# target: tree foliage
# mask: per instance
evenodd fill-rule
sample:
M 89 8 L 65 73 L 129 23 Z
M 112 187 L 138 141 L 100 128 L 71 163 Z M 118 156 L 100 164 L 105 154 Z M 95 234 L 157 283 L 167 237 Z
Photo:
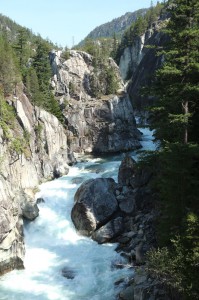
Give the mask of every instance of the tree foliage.
M 168 2 L 167 11 L 171 17 L 167 27 L 164 31 L 169 37 L 169 41 L 158 55 L 162 55 L 164 59 L 162 66 L 156 73 L 151 90 L 151 95 L 155 96 L 156 100 L 152 109 L 151 126 L 154 130 L 155 137 L 160 143 L 160 150 L 148 156 L 148 163 L 152 163 L 155 171 L 153 185 L 157 200 L 157 205 L 161 213 L 157 221 L 157 235 L 159 246 L 164 248 L 152 252 L 149 256 L 149 270 L 165 284 L 178 292 L 180 299 L 198 299 L 199 243 L 198 237 L 199 227 L 198 217 L 199 213 L 199 204 L 198 200 L 199 190 L 199 140 L 198 133 L 199 111 L 199 42 L 198 38 L 199 32 L 199 2 L 195 0 L 173 0 Z
M 0 87 L 3 92 L 5 96 L 8 95 L 13 92 L 13 90 L 20 79 L 20 73 L 18 69 L 16 57 L 14 52 L 7 38 L 7 34 L 2 34 L 4 35 L 0 35 Z
M 193 213 L 188 213 L 186 219 L 185 226 L 184 235 L 179 235 L 173 238 L 171 242 L 172 246 L 169 250 L 167 246 L 160 249 L 148 251 L 148 261 L 147 266 L 149 273 L 159 279 L 168 289 L 169 286 L 171 297 L 178 292 L 178 298 L 183 299 L 192 300 L 197 298 L 199 294 L 198 278 L 199 266 L 199 239 L 198 235 L 199 221 L 198 216 Z
M 151 7 L 146 13 L 146 14 L 138 16 L 138 17 L 125 32 L 122 37 L 121 41 L 118 45 L 116 53 L 114 58 L 118 64 L 121 56 L 125 48 L 133 46 L 138 38 L 145 33 L 146 30 L 150 28 L 155 21 L 157 21 L 160 15 L 163 5 L 158 2 L 156 6 L 155 7 L 151 6 Z
M 199 29 L 198 25 L 199 19 L 198 14 L 199 6 L 198 1 L 192 0 L 188 1 L 184 0 L 178 0 L 168 7 L 171 18 L 169 23 L 165 32 L 170 38 L 170 42 L 159 55 L 164 55 L 164 62 L 162 68 L 157 71 L 152 93 L 156 96 L 158 100 L 153 111 L 153 124 L 156 131 L 156 137 L 161 140 L 172 142 L 178 141 L 187 143 L 189 138 L 191 142 L 198 142 L 199 140 L 198 136 L 193 134 L 193 129 L 199 131 L 193 124 L 198 122 L 199 112 L 199 90 L 198 86 L 199 82 L 199 39 L 198 41 Z M 189 131 L 192 135 L 188 136 Z

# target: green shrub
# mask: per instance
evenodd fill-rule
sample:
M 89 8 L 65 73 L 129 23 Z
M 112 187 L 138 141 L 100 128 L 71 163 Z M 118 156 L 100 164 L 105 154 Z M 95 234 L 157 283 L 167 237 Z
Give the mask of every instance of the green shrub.
M 191 300 L 196 299 L 199 294 L 198 278 L 199 270 L 199 239 L 198 235 L 199 229 L 199 223 L 198 216 L 193 213 L 188 213 L 185 223 L 185 230 L 184 234 L 177 236 L 171 240 L 172 246 L 171 248 L 165 247 L 156 250 L 152 250 L 148 252 L 147 260 L 148 260 L 147 266 L 149 273 L 160 280 L 164 285 L 172 290 L 177 291 L 182 299 Z

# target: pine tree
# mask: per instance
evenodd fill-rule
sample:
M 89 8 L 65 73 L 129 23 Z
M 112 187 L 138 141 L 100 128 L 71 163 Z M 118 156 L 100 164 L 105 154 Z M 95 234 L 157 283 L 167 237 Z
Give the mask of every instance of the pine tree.
M 3 91 L 4 95 L 6 96 L 12 93 L 17 83 L 20 79 L 20 74 L 17 66 L 16 57 L 10 44 L 7 39 L 7 35 L 3 34 L 0 38 L 0 86 Z
M 117 40 L 116 35 L 114 32 L 113 38 L 113 42 L 112 46 L 111 57 L 114 59 L 116 59 L 117 47 Z
M 50 49 L 49 44 L 43 41 L 39 40 L 38 42 L 37 40 L 37 49 L 36 54 L 33 61 L 33 67 L 35 68 L 39 84 L 40 90 L 43 91 L 44 91 L 49 88 L 49 81 L 51 77 L 52 74 L 50 66 L 49 57 L 49 53 Z
M 115 72 L 114 68 L 110 66 L 106 68 L 105 67 L 105 72 L 104 77 L 105 75 L 107 85 L 106 89 L 106 93 L 107 95 L 111 94 L 115 94 L 117 92 L 118 86 L 117 78 Z
M 198 134 L 199 114 L 199 4 L 197 0 L 174 0 L 169 2 L 167 10 L 170 15 L 170 20 L 165 31 L 170 39 L 161 52 L 164 61 L 162 67 L 157 71 L 152 89 L 152 93 L 156 96 L 156 100 L 155 105 L 152 110 L 152 126 L 155 130 L 155 137 L 159 139 L 161 148 L 152 158 L 156 165 L 155 188 L 159 208 L 161 214 L 157 221 L 157 234 L 159 246 L 168 247 L 155 251 L 155 259 L 153 262 L 155 273 L 159 275 L 159 280 L 163 279 L 166 285 L 173 287 L 180 293 L 179 299 L 188 300 L 196 299 L 198 294 L 198 280 L 196 279 L 199 269 L 199 240 L 196 233 L 199 229 L 198 217 L 199 211 L 198 195 L 199 191 L 199 138 Z M 192 219 L 192 223 L 190 227 L 190 219 Z M 167 257 L 165 260 L 165 253 Z
M 26 29 L 24 28 L 22 28 L 18 30 L 17 35 L 17 39 L 16 43 L 13 47 L 15 50 L 16 51 L 19 62 L 19 65 L 22 72 L 24 71 L 24 68 L 28 58 L 28 46 L 27 48 L 28 42 L 28 34 Z
M 36 72 L 36 70 L 31 66 L 27 71 L 27 73 L 25 77 L 25 83 L 27 90 L 27 94 L 28 96 L 31 100 L 33 104 L 33 105 L 37 105 L 39 106 L 41 105 L 40 101 L 41 99 L 40 95 L 40 91 L 38 79 Z
M 158 98 L 158 105 L 153 109 L 154 115 L 153 124 L 156 131 L 156 137 L 162 141 L 165 140 L 171 142 L 177 141 L 187 143 L 189 140 L 189 132 L 192 125 L 192 130 L 196 120 L 195 116 L 198 116 L 199 98 L 199 91 L 198 87 L 199 79 L 199 38 L 199 2 L 196 0 L 175 0 L 169 5 L 168 9 L 171 15 L 171 19 L 165 32 L 169 35 L 170 41 L 161 53 L 163 55 L 164 59 L 163 67 L 156 73 L 156 80 L 153 91 L 154 95 Z M 192 137 L 192 142 L 197 141 L 199 137 Z

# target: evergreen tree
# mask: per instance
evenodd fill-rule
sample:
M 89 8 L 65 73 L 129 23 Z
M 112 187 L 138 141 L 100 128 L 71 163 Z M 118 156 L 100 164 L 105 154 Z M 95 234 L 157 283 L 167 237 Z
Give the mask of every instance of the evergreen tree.
M 105 69 L 105 76 L 107 84 L 106 90 L 106 94 L 108 95 L 111 94 L 115 94 L 117 92 L 118 86 L 118 82 L 117 82 L 118 80 L 115 74 L 115 71 L 113 67 L 109 66 L 109 67 Z
M 4 95 L 6 96 L 12 93 L 17 83 L 20 79 L 20 73 L 17 66 L 16 57 L 10 44 L 7 39 L 7 36 L 8 35 L 4 34 L 0 36 L 0 86 L 3 91 Z
M 39 106 L 41 105 L 40 101 L 41 99 L 40 95 L 40 91 L 38 79 L 37 74 L 35 68 L 31 66 L 27 71 L 27 73 L 25 77 L 25 83 L 27 90 L 27 94 L 28 96 L 31 100 L 34 105 L 38 105 Z
M 17 39 L 16 43 L 13 47 L 15 50 L 19 61 L 19 65 L 22 73 L 25 72 L 25 66 L 27 62 L 28 58 L 28 33 L 26 29 L 24 28 L 22 28 L 18 30 L 17 35 Z
M 198 291 L 198 281 L 195 277 L 199 270 L 199 240 L 196 234 L 199 230 L 198 224 L 199 206 L 198 198 L 199 190 L 199 139 L 198 134 L 199 112 L 199 37 L 199 2 L 196 0 L 174 0 L 169 2 L 167 10 L 170 15 L 170 20 L 165 32 L 169 36 L 170 41 L 159 54 L 163 56 L 163 66 L 157 71 L 152 89 L 152 94 L 156 96 L 156 100 L 155 105 L 152 110 L 152 126 L 155 130 L 155 136 L 160 142 L 161 149 L 152 155 L 155 166 L 156 173 L 154 185 L 161 214 L 157 221 L 158 233 L 158 241 L 160 246 L 168 247 L 157 251 L 151 255 L 150 260 L 152 264 L 153 273 L 156 273 L 166 284 L 177 290 L 180 294 L 179 299 L 197 299 Z
M 49 81 L 51 77 L 52 74 L 49 61 L 49 54 L 50 48 L 48 43 L 40 40 L 38 40 L 37 43 L 37 47 L 36 54 L 33 61 L 33 67 L 35 68 L 39 84 L 40 89 L 42 92 L 49 88 Z
M 156 82 L 154 86 L 153 93 L 158 97 L 158 103 L 153 111 L 154 113 L 153 124 L 156 131 L 156 137 L 162 141 L 164 140 L 171 142 L 177 141 L 187 143 L 189 136 L 189 131 L 193 127 L 198 115 L 199 100 L 199 91 L 198 87 L 199 79 L 199 38 L 199 4 L 197 0 L 174 0 L 168 9 L 171 15 L 171 19 L 165 32 L 170 36 L 170 42 L 161 53 L 164 57 L 164 63 L 162 68 L 156 73 Z M 194 142 L 199 140 L 197 136 L 192 136 L 192 141 Z
M 117 40 L 116 35 L 114 32 L 113 39 L 113 43 L 112 47 L 111 56 L 114 60 L 116 59 L 117 47 Z
M 50 80 L 52 73 L 50 65 L 49 56 L 50 47 L 48 43 L 38 39 L 37 44 L 37 51 L 35 56 L 33 60 L 33 65 L 30 69 L 27 78 L 27 87 L 32 96 L 32 100 L 35 105 L 42 107 L 49 112 L 53 114 L 63 123 L 63 116 L 59 105 L 51 91 L 50 86 Z

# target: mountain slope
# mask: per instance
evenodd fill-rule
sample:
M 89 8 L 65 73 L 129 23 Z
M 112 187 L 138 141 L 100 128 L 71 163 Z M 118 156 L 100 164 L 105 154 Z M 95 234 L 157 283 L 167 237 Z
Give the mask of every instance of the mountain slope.
M 114 33 L 120 36 L 138 17 L 143 15 L 146 13 L 147 9 L 141 9 L 134 12 L 128 12 L 120 17 L 116 18 L 111 21 L 101 25 L 97 27 L 88 34 L 86 38 L 97 39 L 101 37 L 113 37 Z

